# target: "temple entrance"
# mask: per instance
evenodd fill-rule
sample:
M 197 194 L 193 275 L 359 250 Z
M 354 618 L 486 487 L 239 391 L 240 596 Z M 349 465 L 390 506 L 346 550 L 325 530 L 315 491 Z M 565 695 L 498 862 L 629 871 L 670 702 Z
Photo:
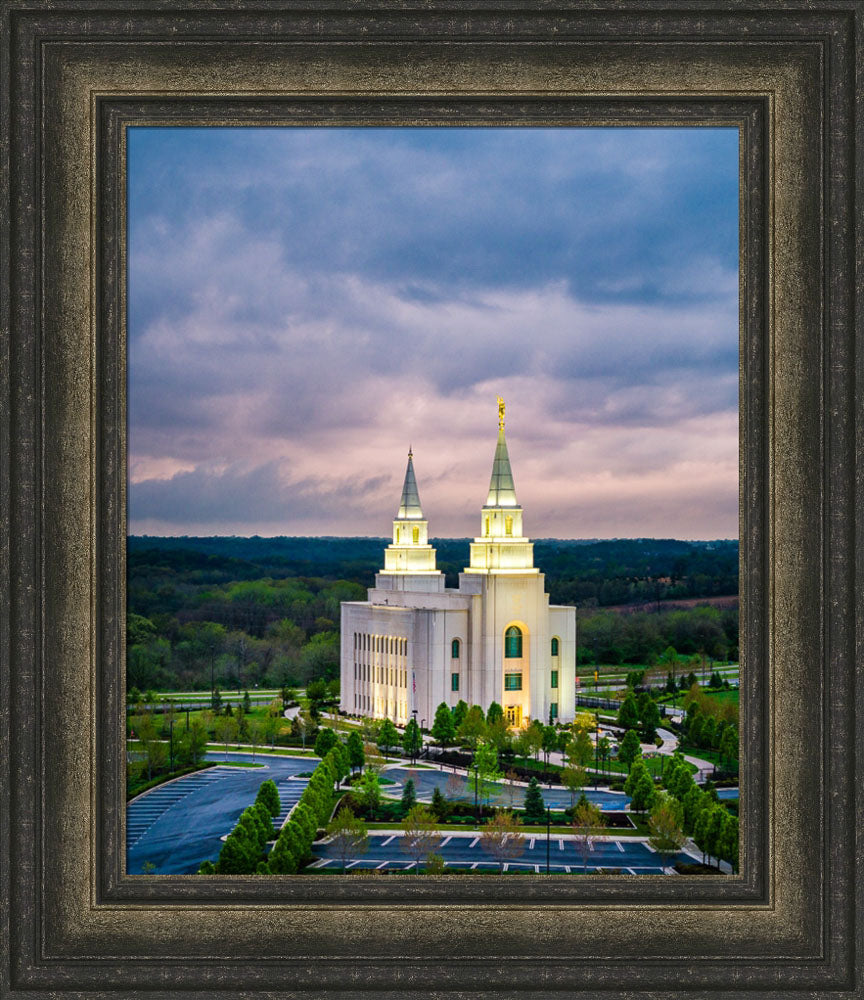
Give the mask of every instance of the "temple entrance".
M 514 706 L 507 706 L 504 711 L 506 720 L 509 725 L 515 728 L 521 727 L 522 723 L 522 708 L 519 704 Z

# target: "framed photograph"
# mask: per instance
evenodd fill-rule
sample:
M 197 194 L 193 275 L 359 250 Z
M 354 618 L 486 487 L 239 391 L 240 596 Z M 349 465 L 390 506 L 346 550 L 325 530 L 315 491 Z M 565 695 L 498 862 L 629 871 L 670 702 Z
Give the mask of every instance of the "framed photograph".
M 126 128 L 128 452 L 126 873 L 169 874 L 734 874 L 738 874 L 739 136 L 736 126 L 498 127 L 488 126 L 130 127 Z
M 859 177 L 861 4 L 841 1 L 812 10 L 789 3 L 764 3 L 746 12 L 671 3 L 557 6 L 368 5 L 365 9 L 238 5 L 229 10 L 121 2 L 108 10 L 3 4 L 4 261 L 2 475 L 2 740 L 2 995 L 301 995 L 404 995 L 628 994 L 858 995 L 856 827 L 861 791 L 857 775 L 855 562 L 860 552 L 855 460 L 860 434 L 854 251 L 861 237 L 855 182 Z M 127 498 L 127 457 L 144 456 L 137 481 L 178 475 L 135 448 L 136 316 L 130 136 L 153 130 L 293 129 L 296 136 L 332 130 L 452 130 L 489 137 L 505 130 L 660 129 L 735 131 L 738 151 L 738 416 L 740 579 L 740 845 L 735 873 L 668 877 L 591 873 L 337 876 L 322 873 L 196 874 L 127 866 L 127 761 L 141 735 L 126 731 L 127 531 L 134 514 L 136 472 Z M 528 634 L 569 642 L 565 626 L 528 618 L 501 623 L 501 656 L 523 666 L 501 674 L 502 711 L 555 722 L 547 671 L 539 695 L 524 656 Z M 430 574 L 418 493 L 409 464 L 388 557 L 370 603 L 404 592 L 399 573 Z M 341 710 L 360 717 L 360 697 L 394 698 L 384 709 L 406 731 L 424 694 L 426 678 L 406 677 L 385 694 L 363 690 L 361 670 L 381 663 L 347 649 L 343 609 Z M 521 558 L 504 445 L 470 562 Z M 350 635 L 375 635 L 359 602 Z M 492 399 L 491 423 L 502 447 L 506 414 Z M 164 271 L 153 301 L 170 298 Z M 516 698 L 518 674 L 534 708 Z

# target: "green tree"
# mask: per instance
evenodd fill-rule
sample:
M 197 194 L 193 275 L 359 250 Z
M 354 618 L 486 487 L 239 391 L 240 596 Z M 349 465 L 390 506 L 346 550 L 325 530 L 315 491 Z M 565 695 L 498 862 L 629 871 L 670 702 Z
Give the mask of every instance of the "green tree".
M 597 806 L 589 802 L 583 793 L 574 810 L 572 823 L 574 831 L 575 846 L 583 861 L 583 873 L 587 873 L 588 860 L 595 840 L 600 834 L 603 828 L 602 814 Z
M 323 727 L 319 732 L 314 745 L 314 752 L 316 756 L 323 758 L 338 742 L 338 738 L 335 732 L 327 727 Z
M 243 696 L 242 703 L 243 712 L 247 714 L 251 712 L 251 698 L 248 690 L 244 690 Z
M 474 750 L 478 743 L 486 735 L 486 724 L 482 708 L 477 705 L 472 705 L 459 726 L 457 734 L 462 744 Z
M 549 761 L 549 754 L 557 748 L 558 740 L 558 735 L 556 729 L 551 725 L 546 725 L 543 730 L 541 745 L 544 755 L 544 759 L 547 766 Z
M 586 783 L 587 775 L 585 768 L 574 764 L 570 764 L 562 771 L 562 779 L 565 786 L 570 791 L 571 797 L 571 808 L 574 808 L 576 793 L 580 791 Z
M 469 707 L 464 700 L 460 699 L 452 710 L 454 726 L 457 732 L 468 712 Z
M 478 789 L 481 801 L 481 813 L 482 811 L 482 803 L 489 798 L 494 787 L 494 782 L 501 778 L 501 773 L 498 768 L 498 755 L 494 744 L 488 741 L 481 741 L 474 752 L 472 765 L 476 770 L 476 779 L 478 783 Z
M 231 742 L 236 740 L 237 734 L 237 723 L 233 716 L 222 715 L 217 720 L 215 724 L 215 734 L 218 741 L 224 744 L 225 758 L 227 761 L 228 747 Z
M 419 754 L 422 747 L 422 735 L 416 720 L 412 718 L 408 723 L 405 728 L 402 740 L 402 747 L 405 755 L 414 758 Z
M 730 725 L 726 727 L 720 740 L 719 752 L 721 757 L 722 762 L 728 765 L 737 765 L 739 752 L 739 748 L 738 733 L 736 727 Z
M 618 725 L 626 729 L 636 728 L 639 724 L 639 714 L 636 700 L 630 692 L 622 703 L 617 716 Z
M 256 719 L 250 719 L 247 725 L 247 740 L 252 750 L 252 758 L 254 762 L 256 748 L 261 745 L 264 734 L 264 727 L 261 722 Z
M 524 817 L 526 824 L 536 824 L 544 822 L 546 817 L 546 807 L 536 778 L 532 777 L 526 790 L 523 806 Z
M 448 747 L 452 745 L 455 740 L 456 731 L 453 719 L 453 715 L 446 703 L 442 702 L 438 706 L 436 710 L 431 733 L 432 737 L 443 747 Z
M 416 796 L 415 783 L 410 777 L 403 787 L 403 792 L 401 798 L 401 806 L 404 815 L 412 809 L 416 803 Z
M 343 805 L 328 825 L 326 829 L 327 834 L 331 839 L 336 855 L 341 860 L 343 875 L 349 860 L 365 853 L 368 845 L 368 835 L 366 827 L 362 820 L 355 816 L 347 805 Z
M 645 764 L 641 759 L 637 759 L 633 764 L 623 790 L 631 797 L 631 811 L 647 811 L 653 806 L 656 796 L 653 780 Z
M 581 730 L 571 739 L 568 745 L 567 753 L 571 762 L 585 767 L 593 762 L 594 754 L 594 747 L 590 736 L 587 731 Z
M 188 757 L 190 764 L 197 766 L 204 758 L 208 741 L 208 732 L 206 726 L 202 720 L 195 719 L 191 721 L 188 733 L 186 735 Z
M 432 852 L 440 837 L 436 829 L 434 816 L 426 806 L 414 804 L 401 822 L 402 836 L 400 840 L 400 849 L 410 857 L 418 868 L 423 860 Z
M 660 717 L 659 710 L 655 701 L 647 693 L 643 693 L 640 697 L 638 705 L 639 717 L 642 729 L 643 737 L 646 742 L 653 742 L 656 737 L 656 732 L 660 722 Z
M 352 771 L 356 769 L 362 771 L 365 761 L 365 753 L 362 739 L 359 732 L 353 731 L 348 737 L 346 745 L 350 767 Z
M 620 744 L 618 754 L 618 759 L 627 766 L 629 772 L 633 763 L 641 754 L 641 745 L 636 730 L 630 728 L 626 732 Z
M 374 818 L 375 813 L 381 804 L 381 788 L 378 773 L 368 768 L 363 774 L 357 787 L 361 803 L 370 819 Z
M 539 759 L 539 753 L 542 748 L 545 728 L 540 719 L 534 719 L 528 727 L 526 732 L 528 748 L 528 752 L 534 754 L 535 759 Z
M 393 722 L 389 719 L 385 719 L 381 725 L 378 734 L 377 745 L 383 754 L 400 744 L 400 739 L 398 731 Z
M 682 800 L 683 812 L 683 822 L 685 831 L 692 834 L 697 819 L 702 810 L 711 807 L 710 796 L 705 793 L 694 783 Z
M 502 706 L 494 700 L 489 706 L 486 715 L 486 723 L 491 726 L 503 719 L 504 715 Z
M 608 737 L 603 736 L 598 740 L 597 747 L 597 756 L 602 767 L 609 758 L 611 751 L 611 743 Z
M 437 821 L 441 823 L 446 822 L 451 810 L 451 806 L 442 792 L 440 787 L 436 786 L 433 791 L 431 803 L 431 810 Z
M 168 745 L 157 739 L 153 738 L 145 741 L 144 746 L 148 770 L 148 779 L 152 780 L 153 775 L 157 775 L 167 768 L 169 752 Z
M 649 832 L 649 844 L 660 855 L 664 867 L 668 865 L 670 856 L 674 853 L 679 852 L 687 839 L 683 829 L 683 810 L 681 804 L 675 799 L 665 796 L 656 802 L 651 812 L 648 824 Z
M 666 785 L 671 795 L 682 803 L 690 789 L 694 784 L 692 773 L 688 765 L 683 761 Z
M 520 830 L 520 825 L 518 820 L 511 811 L 498 809 L 486 823 L 481 834 L 480 842 L 483 849 L 495 860 L 499 863 L 499 869 L 503 872 L 504 864 L 521 856 L 525 848 L 525 839 Z
M 284 825 L 268 858 L 268 869 L 273 874 L 293 874 L 298 871 L 309 851 L 309 843 L 299 824 L 293 819 Z
M 281 803 L 277 787 L 275 783 L 272 779 L 266 779 L 260 786 L 256 798 L 256 802 L 263 802 L 271 816 L 277 816 L 281 810 Z
M 245 827 L 238 826 L 229 834 L 222 846 L 216 866 L 219 874 L 251 874 L 254 870 L 260 854 L 257 838 L 252 838 Z

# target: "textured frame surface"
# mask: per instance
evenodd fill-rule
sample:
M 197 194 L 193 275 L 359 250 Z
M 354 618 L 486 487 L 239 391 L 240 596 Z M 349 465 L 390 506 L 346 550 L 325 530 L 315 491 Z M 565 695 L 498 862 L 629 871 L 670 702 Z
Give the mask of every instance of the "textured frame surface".
M 855 519 L 856 442 L 861 420 L 855 301 L 855 138 L 860 146 L 861 3 L 753 3 L 737 14 L 711 3 L 449 4 L 231 4 L 231 8 L 117 0 L 101 9 L 72 0 L 61 7 L 5 1 L 2 6 L 3 267 L 10 293 L 2 300 L 2 504 L 3 508 L 0 692 L 2 996 L 159 993 L 234 994 L 510 995 L 709 993 L 860 995 L 856 915 L 861 792 L 856 781 L 856 576 L 862 548 Z M 534 880 L 457 877 L 393 880 L 130 878 L 123 874 L 119 768 L 125 476 L 123 127 L 146 121 L 226 121 L 252 121 L 733 122 L 742 134 L 742 513 L 745 785 L 742 873 L 740 878 Z

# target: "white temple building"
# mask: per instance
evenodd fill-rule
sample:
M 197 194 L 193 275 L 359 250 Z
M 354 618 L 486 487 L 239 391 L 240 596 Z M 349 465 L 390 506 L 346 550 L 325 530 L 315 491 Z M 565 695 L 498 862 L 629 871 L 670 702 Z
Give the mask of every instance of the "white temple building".
M 570 606 L 550 606 L 543 575 L 533 564 L 533 543 L 522 534 L 522 509 L 517 500 L 504 432 L 504 404 L 499 398 L 499 430 L 488 495 L 481 511 L 481 533 L 471 544 L 469 565 L 459 576 L 458 589 L 445 588 L 444 576 L 436 567 L 436 554 L 428 539 L 428 525 L 421 508 L 411 452 L 409 456 L 400 505 L 393 526 L 393 542 L 385 549 L 384 564 L 364 602 L 341 603 L 341 707 L 344 712 L 407 723 L 415 710 L 418 723 L 431 726 L 436 708 L 442 701 L 453 707 L 460 699 L 487 709 L 494 700 L 503 706 L 507 720 L 514 726 L 523 726 L 533 719 L 573 721 L 575 704 L 576 609 Z

